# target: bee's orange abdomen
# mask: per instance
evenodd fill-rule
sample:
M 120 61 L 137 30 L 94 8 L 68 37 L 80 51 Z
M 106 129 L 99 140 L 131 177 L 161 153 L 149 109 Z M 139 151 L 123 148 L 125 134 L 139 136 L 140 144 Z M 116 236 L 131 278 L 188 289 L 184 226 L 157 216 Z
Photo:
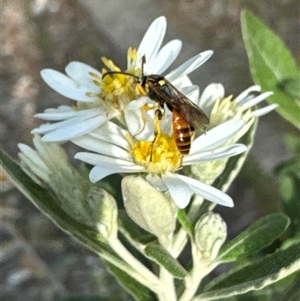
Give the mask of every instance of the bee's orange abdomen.
M 177 111 L 173 110 L 173 132 L 176 145 L 179 151 L 183 156 L 188 155 L 190 150 L 192 139 L 193 131 L 192 131 L 189 123 L 185 121 L 182 117 Z

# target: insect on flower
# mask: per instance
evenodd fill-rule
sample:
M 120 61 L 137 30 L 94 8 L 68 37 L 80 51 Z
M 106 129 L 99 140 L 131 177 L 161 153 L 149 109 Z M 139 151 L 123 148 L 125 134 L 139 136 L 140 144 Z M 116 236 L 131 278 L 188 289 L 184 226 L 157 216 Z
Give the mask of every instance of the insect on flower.
M 191 145 L 196 129 L 200 129 L 204 130 L 209 123 L 209 119 L 202 110 L 183 94 L 178 90 L 167 80 L 161 75 L 156 74 L 148 75 L 143 75 L 143 66 L 145 63 L 145 57 L 142 58 L 142 67 L 141 78 L 133 74 L 124 72 L 114 71 L 107 72 L 103 74 L 102 78 L 108 75 L 118 74 L 122 74 L 133 77 L 137 80 L 137 89 L 141 94 L 146 95 L 157 103 L 155 115 L 158 120 L 164 119 L 164 105 L 166 104 L 172 113 L 173 134 L 177 148 L 182 155 L 188 155 L 190 150 Z M 156 131 L 155 135 L 158 136 L 160 132 Z

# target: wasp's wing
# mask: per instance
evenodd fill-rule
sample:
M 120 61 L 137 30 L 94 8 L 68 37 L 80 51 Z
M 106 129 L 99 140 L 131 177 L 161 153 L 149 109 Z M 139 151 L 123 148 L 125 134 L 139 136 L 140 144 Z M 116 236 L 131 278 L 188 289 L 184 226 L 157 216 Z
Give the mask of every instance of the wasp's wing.
M 195 129 L 202 128 L 209 124 L 209 120 L 205 113 L 195 104 L 183 94 L 178 90 L 170 83 L 167 80 L 166 83 L 158 89 L 153 88 L 156 94 L 166 102 L 171 109 L 176 110 L 181 116 L 184 119 Z

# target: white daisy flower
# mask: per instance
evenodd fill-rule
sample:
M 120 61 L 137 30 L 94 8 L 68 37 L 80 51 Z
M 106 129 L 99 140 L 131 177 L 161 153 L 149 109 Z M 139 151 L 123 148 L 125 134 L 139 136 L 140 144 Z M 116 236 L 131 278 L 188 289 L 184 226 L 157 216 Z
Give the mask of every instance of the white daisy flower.
M 247 132 L 257 117 L 267 113 L 275 109 L 278 105 L 269 105 L 261 109 L 256 110 L 255 106 L 274 93 L 270 92 L 265 92 L 260 94 L 261 89 L 259 85 L 252 86 L 244 91 L 235 98 L 231 96 L 225 98 L 225 90 L 222 84 L 210 84 L 203 92 L 200 97 L 195 93 L 191 96 L 191 100 L 199 106 L 206 114 L 210 118 L 210 123 L 207 127 L 208 130 L 230 120 L 241 119 L 245 121 L 244 125 L 237 134 L 227 141 L 228 144 L 235 143 Z M 226 166 L 227 159 L 222 160 L 205 162 L 199 162 L 195 164 L 187 171 L 191 176 L 208 184 L 213 183 L 217 177 L 221 174 Z
M 209 127 L 213 127 L 226 121 L 235 118 L 246 120 L 246 128 L 243 129 L 243 135 L 248 130 L 254 119 L 253 117 L 258 117 L 264 115 L 277 108 L 277 104 L 269 105 L 256 110 L 255 106 L 259 104 L 273 94 L 273 92 L 268 92 L 260 93 L 262 88 L 258 85 L 251 86 L 234 98 L 233 96 L 225 97 L 225 90 L 222 84 L 210 84 L 203 92 L 201 96 L 196 100 L 196 104 L 201 107 L 210 119 L 210 123 Z
M 102 81 L 102 75 L 108 71 L 104 69 L 100 72 L 93 68 L 81 62 L 70 62 L 66 68 L 66 74 L 50 69 L 45 69 L 41 71 L 41 75 L 45 82 L 54 90 L 60 94 L 77 102 L 75 106 L 60 106 L 56 108 L 47 109 L 42 113 L 37 114 L 36 117 L 45 120 L 53 122 L 41 125 L 40 127 L 33 130 L 32 133 L 43 135 L 42 141 L 53 142 L 66 141 L 90 132 L 100 126 L 108 120 L 114 117 L 120 117 L 122 123 L 123 121 L 121 115 L 125 106 L 131 101 L 140 97 L 135 90 L 136 84 L 133 77 L 119 74 L 112 76 L 106 76 Z M 169 42 L 165 45 L 161 47 L 166 31 L 166 17 L 158 17 L 150 26 L 140 44 L 137 50 L 130 48 L 128 51 L 128 63 L 126 72 L 141 77 L 142 57 L 145 57 L 146 61 L 143 67 L 144 74 L 162 73 L 173 63 L 180 51 L 182 45 L 181 41 L 176 39 Z M 205 51 L 190 59 L 167 75 L 166 78 L 170 81 L 178 88 L 192 85 L 187 75 L 206 61 L 212 55 L 212 51 Z M 110 71 L 121 71 L 113 62 L 103 57 L 103 62 Z
M 238 144 L 233 144 L 225 146 L 227 140 L 232 138 L 244 125 L 244 121 L 240 120 L 230 120 L 211 130 L 196 139 L 191 146 L 190 154 L 183 157 L 178 150 L 173 137 L 168 134 L 163 134 L 156 136 L 155 141 L 143 140 L 144 141 L 134 139 L 129 132 L 110 122 L 105 123 L 102 127 L 91 132 L 84 136 L 72 139 L 72 142 L 91 152 L 80 152 L 75 155 L 75 158 L 94 166 L 90 173 L 90 180 L 94 183 L 111 174 L 118 173 L 144 173 L 147 181 L 154 187 L 160 191 L 164 191 L 168 190 L 172 198 L 179 208 L 184 208 L 188 205 L 192 193 L 196 193 L 209 200 L 218 204 L 231 207 L 233 206 L 233 201 L 228 195 L 213 187 L 184 175 L 175 173 L 184 166 L 192 165 L 196 163 L 227 158 L 241 153 L 247 150 L 246 145 Z

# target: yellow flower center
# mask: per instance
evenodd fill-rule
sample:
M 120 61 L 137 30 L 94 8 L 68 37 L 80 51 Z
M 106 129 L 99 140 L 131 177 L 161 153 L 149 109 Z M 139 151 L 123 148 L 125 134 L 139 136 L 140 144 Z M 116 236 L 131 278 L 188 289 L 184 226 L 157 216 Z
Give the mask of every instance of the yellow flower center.
M 208 128 L 209 129 L 213 128 L 220 124 L 232 119 L 242 119 L 248 122 L 250 118 L 251 109 L 250 109 L 245 112 L 242 106 L 237 106 L 237 102 L 234 100 L 232 100 L 232 96 L 229 96 L 229 97 L 218 99 L 215 103 L 214 107 L 211 113 L 210 120 L 210 124 Z
M 153 175 L 161 174 L 167 171 L 174 172 L 181 168 L 182 159 L 182 155 L 178 150 L 174 140 L 174 137 L 166 134 L 157 135 L 154 141 L 133 141 L 129 137 L 132 147 L 132 153 L 135 163 L 140 165 L 144 167 L 147 171 Z
M 112 107 L 122 112 L 126 104 L 135 99 L 139 96 L 136 91 L 136 80 L 133 76 L 140 76 L 141 74 L 141 68 L 136 66 L 138 65 L 137 60 L 137 50 L 135 49 L 129 48 L 128 53 L 128 67 L 125 72 L 134 75 L 132 76 L 124 74 L 117 73 L 113 74 L 109 74 L 103 78 L 99 79 L 94 76 L 94 83 L 101 88 L 99 98 L 103 100 L 104 104 L 108 107 Z M 103 68 L 102 72 L 103 76 L 106 72 L 121 72 L 121 69 L 115 65 L 112 61 L 104 57 L 103 56 L 102 60 L 107 69 Z

